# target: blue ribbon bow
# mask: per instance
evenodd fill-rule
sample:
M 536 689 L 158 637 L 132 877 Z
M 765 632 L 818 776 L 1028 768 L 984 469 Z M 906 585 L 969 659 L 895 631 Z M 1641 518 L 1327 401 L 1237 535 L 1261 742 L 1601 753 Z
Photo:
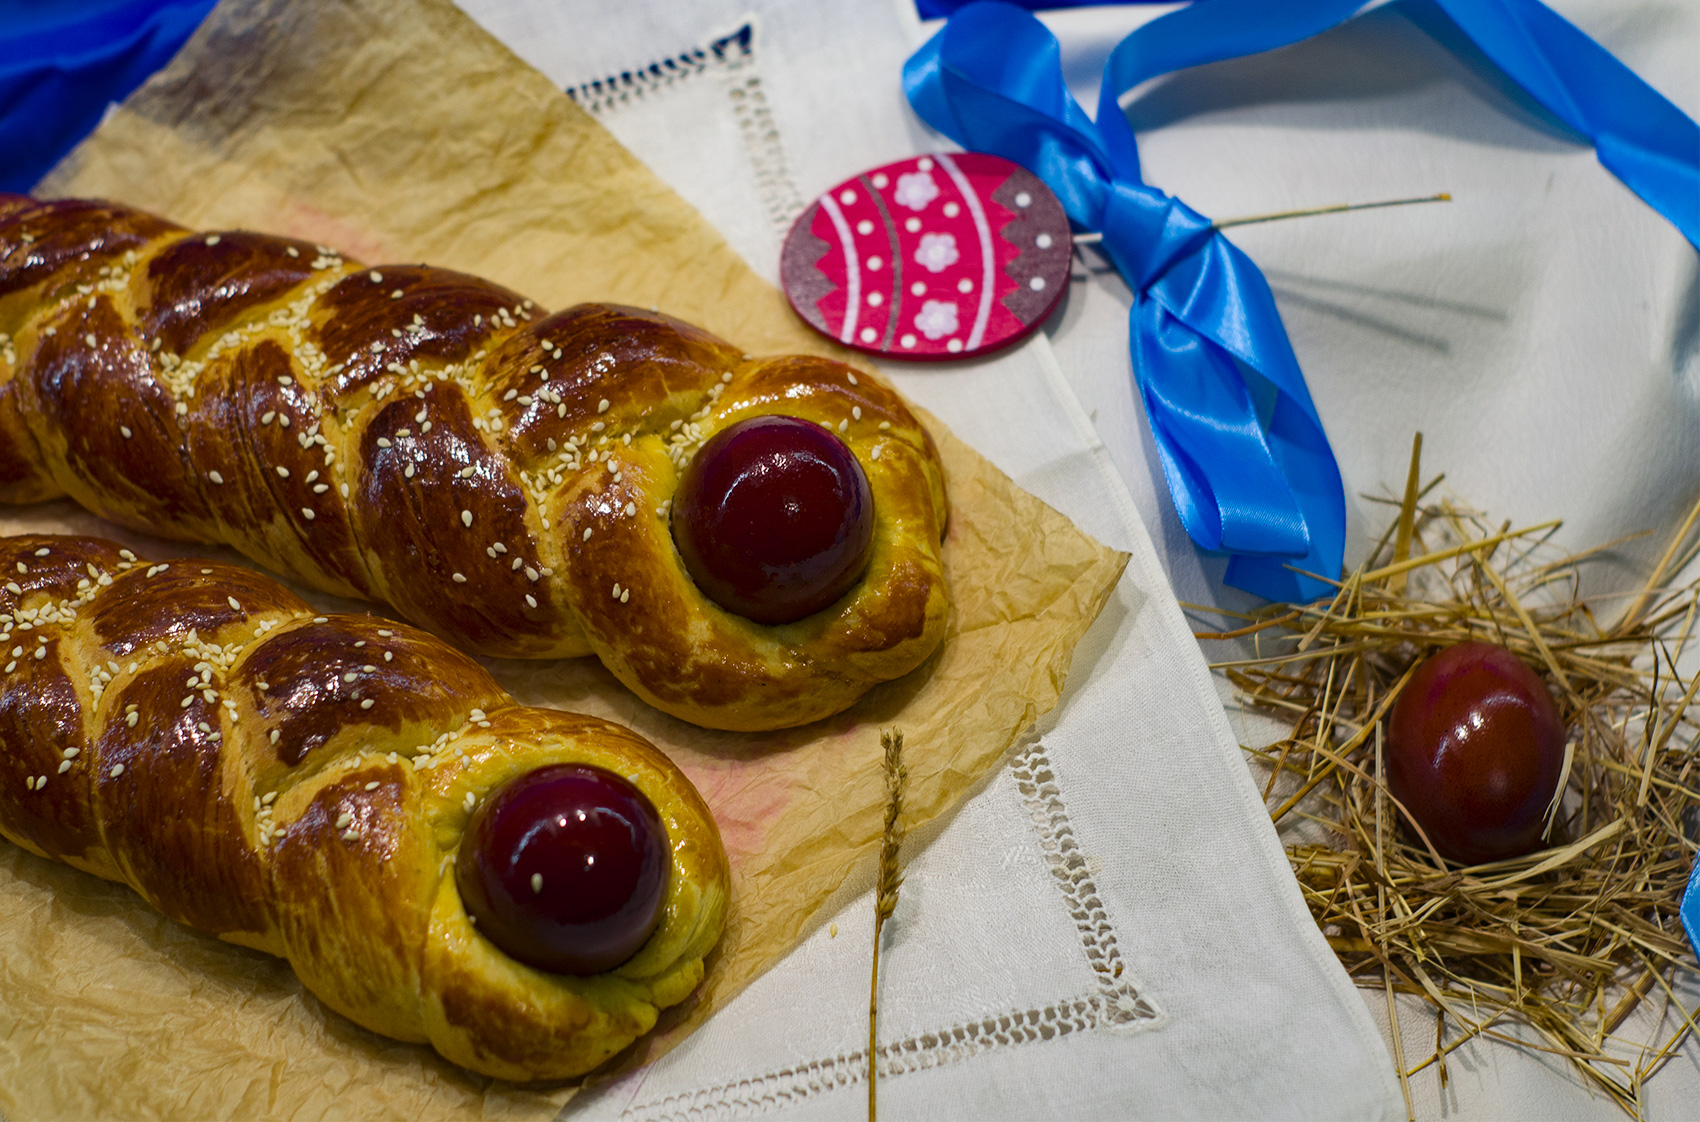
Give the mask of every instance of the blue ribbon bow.
M 903 80 L 912 107 L 927 123 L 967 149 L 990 152 L 1021 163 L 1048 184 L 1078 227 L 1102 232 L 1102 247 L 1135 292 L 1129 326 L 1134 371 L 1178 517 L 1200 548 L 1230 554 L 1226 582 L 1273 600 L 1307 600 L 1330 591 L 1328 584 L 1302 574 L 1340 575 L 1344 542 L 1344 499 L 1338 468 L 1268 288 L 1258 268 L 1204 217 L 1141 179 L 1136 139 L 1118 99 L 1138 83 L 1176 69 L 1263 51 L 1313 36 L 1358 14 L 1364 0 L 1197 0 L 1193 5 L 1152 21 L 1122 40 L 1105 65 L 1096 120 L 1086 116 L 1062 80 L 1058 42 L 1037 20 L 1019 8 L 996 2 L 969 3 L 905 63 Z M 1535 0 L 1400 0 L 1439 8 L 1475 47 L 1567 125 L 1595 144 L 1601 162 L 1700 247 L 1700 128 L 1602 48 Z

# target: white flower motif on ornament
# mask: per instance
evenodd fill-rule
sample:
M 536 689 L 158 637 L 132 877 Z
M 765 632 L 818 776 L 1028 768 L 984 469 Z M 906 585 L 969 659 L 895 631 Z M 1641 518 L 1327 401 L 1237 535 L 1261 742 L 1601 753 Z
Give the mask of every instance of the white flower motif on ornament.
M 953 334 L 958 330 L 959 322 L 957 305 L 953 302 L 932 300 L 927 300 L 914 319 L 914 326 L 930 340 L 935 340 Z
M 918 211 L 923 209 L 940 194 L 940 190 L 931 175 L 924 171 L 918 171 L 899 175 L 894 199 L 897 203 L 911 210 Z
M 961 258 L 954 235 L 947 233 L 928 233 L 923 235 L 914 256 L 916 263 L 936 274 L 956 263 Z

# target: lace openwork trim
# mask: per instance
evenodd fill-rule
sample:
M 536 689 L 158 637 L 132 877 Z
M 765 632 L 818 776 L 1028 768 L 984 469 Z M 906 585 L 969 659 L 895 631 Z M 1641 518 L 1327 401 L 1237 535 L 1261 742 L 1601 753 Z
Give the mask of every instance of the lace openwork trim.
M 699 46 L 658 60 L 646 66 L 613 74 L 568 88 L 564 91 L 582 108 L 594 115 L 599 115 L 628 103 L 662 91 L 686 79 L 701 76 L 712 67 L 723 68 L 748 61 L 753 57 L 755 34 L 754 21 L 749 21 L 730 33 Z
M 1128 1033 L 1159 1026 L 1164 1016 L 1124 965 L 1111 923 L 1094 882 L 1091 861 L 1081 852 L 1043 745 L 1035 742 L 1015 755 L 1010 770 L 1028 813 L 1050 872 L 1061 891 L 1099 985 L 1094 990 L 1040 1007 L 1001 1013 L 879 1046 L 876 1053 L 880 1076 L 887 1077 L 937 1067 L 991 1051 L 1092 1030 Z M 623 1118 L 664 1122 L 735 1118 L 795 1104 L 827 1091 L 858 1085 L 866 1075 L 866 1050 L 857 1050 L 756 1076 L 629 1106 Z
M 1144 1028 L 1161 1016 L 1157 1007 L 1140 993 L 1139 985 L 1123 963 L 1114 931 L 1094 881 L 1092 863 L 1081 850 L 1066 811 L 1056 778 L 1041 743 L 1035 742 L 1014 756 L 1010 770 L 1027 808 L 1051 872 L 1064 897 L 1090 963 L 1100 982 L 1096 997 L 1102 1001 L 1103 1020 L 1099 1027 L 1114 1029 Z
M 721 78 L 753 172 L 762 208 L 776 232 L 783 237 L 804 207 L 791 178 L 780 136 L 756 66 L 757 24 L 752 18 L 733 31 L 693 48 L 640 67 L 566 89 L 567 94 L 593 116 L 601 116 L 631 103 L 663 92 L 691 79 L 710 73 Z

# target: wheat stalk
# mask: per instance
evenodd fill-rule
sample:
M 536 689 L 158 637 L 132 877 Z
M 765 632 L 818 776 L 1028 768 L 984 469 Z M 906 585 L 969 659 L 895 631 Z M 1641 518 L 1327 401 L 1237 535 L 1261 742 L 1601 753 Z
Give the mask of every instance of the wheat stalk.
M 899 852 L 904 834 L 902 819 L 904 789 L 907 778 L 907 769 L 902 757 L 903 733 L 896 729 L 881 732 L 881 743 L 884 750 L 884 773 L 887 796 L 878 872 L 869 1006 L 868 1081 L 868 1122 L 876 1121 L 876 1099 L 878 984 L 881 937 L 884 924 L 894 913 L 904 876 L 899 859 Z

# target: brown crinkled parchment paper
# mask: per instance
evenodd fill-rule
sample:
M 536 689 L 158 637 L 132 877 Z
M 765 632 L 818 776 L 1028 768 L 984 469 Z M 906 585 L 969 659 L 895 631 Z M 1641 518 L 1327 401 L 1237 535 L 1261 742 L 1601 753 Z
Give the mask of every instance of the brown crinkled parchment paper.
M 552 309 L 591 299 L 659 306 L 758 353 L 831 352 L 696 213 L 557 90 L 444 0 L 227 0 L 172 65 L 118 110 L 36 193 L 109 197 L 151 209 L 194 228 L 252 228 L 318 240 L 374 264 L 423 260 L 492 278 Z M 591 659 L 491 667 L 522 702 L 588 711 L 628 723 L 659 744 L 692 776 L 715 811 L 733 864 L 734 895 L 729 927 L 697 997 L 625 1059 L 634 1063 L 659 1054 L 794 947 L 846 879 L 877 852 L 884 794 L 878 729 L 896 724 L 905 730 L 914 825 L 948 812 L 999 762 L 1016 738 L 1057 701 L 1074 647 L 1098 613 L 1127 561 L 1033 498 L 934 421 L 953 506 L 945 557 L 954 604 L 950 632 L 939 653 L 910 676 L 877 688 L 845 715 L 806 728 L 762 735 L 703 732 L 644 707 Z M 306 994 L 285 962 L 200 935 L 160 917 L 130 891 L 0 844 L 0 1109 L 10 1118 L 345 1118 L 551 1117 L 573 1091 L 492 1083 L 440 1060 L 428 1047 L 395 1043 L 354 1026 Z M 0 510 L 0 529 L 105 533 L 162 557 L 194 551 L 121 533 L 64 503 Z

